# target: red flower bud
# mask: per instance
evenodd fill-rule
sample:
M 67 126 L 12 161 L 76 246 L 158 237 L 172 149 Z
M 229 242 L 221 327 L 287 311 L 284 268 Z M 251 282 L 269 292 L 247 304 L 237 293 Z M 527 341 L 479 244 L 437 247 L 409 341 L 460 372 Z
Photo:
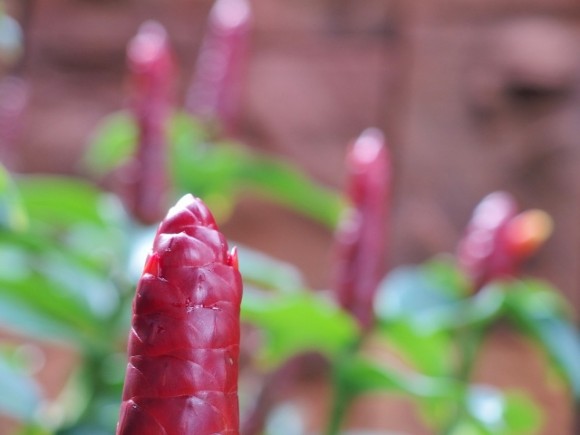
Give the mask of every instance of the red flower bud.
M 243 70 L 247 61 L 251 14 L 250 6 L 248 0 L 217 0 L 210 12 L 207 31 L 200 50 L 194 75 L 186 100 L 186 109 L 191 113 L 203 119 L 212 121 L 218 120 L 229 134 L 234 131 L 239 115 Z
M 166 195 L 169 183 L 166 167 L 167 141 L 167 127 L 171 110 L 171 91 L 174 73 L 174 66 L 165 29 L 157 22 L 145 22 L 128 46 L 128 58 L 131 75 L 131 83 L 133 87 L 131 106 L 138 128 L 138 144 L 135 157 L 129 178 L 128 206 L 133 215 L 142 223 L 149 224 L 157 222 L 161 219 L 166 208 Z
M 463 238 L 459 243 L 457 255 L 459 265 L 471 280 L 476 291 L 491 280 L 506 277 L 512 277 L 519 273 L 522 262 L 534 252 L 547 238 L 551 231 L 551 220 L 547 214 L 538 210 L 530 210 L 517 215 L 517 206 L 512 196 L 504 192 L 495 192 L 484 198 L 476 208 Z
M 347 194 L 351 204 L 340 224 L 336 235 L 337 253 L 335 284 L 338 299 L 341 306 L 355 317 L 363 328 L 371 327 L 374 318 L 373 311 L 373 299 L 384 270 L 385 247 L 391 174 L 390 157 L 384 143 L 384 137 L 378 129 L 368 129 L 355 141 L 347 156 L 349 178 Z
M 219 232 L 213 217 L 202 201 L 187 194 L 171 209 L 159 227 L 153 243 L 153 249 L 146 262 L 133 304 L 132 328 L 129 336 L 128 351 L 129 358 L 117 435 L 181 435 L 185 434 L 208 435 L 238 435 L 239 429 L 237 385 L 240 330 L 239 315 L 242 292 L 242 282 L 237 266 L 237 255 L 235 249 L 230 253 L 224 236 Z

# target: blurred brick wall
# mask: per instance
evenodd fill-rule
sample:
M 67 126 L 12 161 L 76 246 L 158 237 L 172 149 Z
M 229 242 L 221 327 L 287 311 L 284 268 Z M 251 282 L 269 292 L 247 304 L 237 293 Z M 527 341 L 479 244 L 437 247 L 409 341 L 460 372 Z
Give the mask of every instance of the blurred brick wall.
M 408 1 L 402 25 L 406 50 L 405 93 L 401 100 L 403 111 L 394 115 L 401 158 L 399 169 L 399 203 L 394 250 L 399 261 L 413 261 L 441 250 L 451 250 L 473 207 L 486 193 L 499 189 L 511 191 L 525 208 L 532 207 L 546 209 L 555 219 L 555 233 L 541 253 L 530 265 L 530 271 L 557 283 L 578 310 L 580 303 L 578 265 L 580 261 L 580 225 L 579 203 L 580 173 L 577 169 L 580 162 L 580 4 L 571 0 L 496 2 L 471 0 L 467 2 L 447 1 Z

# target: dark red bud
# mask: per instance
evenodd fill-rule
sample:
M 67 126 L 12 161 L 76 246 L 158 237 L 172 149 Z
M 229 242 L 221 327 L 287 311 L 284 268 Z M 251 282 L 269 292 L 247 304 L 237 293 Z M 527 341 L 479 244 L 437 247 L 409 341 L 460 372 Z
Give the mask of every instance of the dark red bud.
M 192 81 L 186 98 L 186 109 L 194 115 L 206 120 L 220 122 L 226 132 L 233 133 L 239 117 L 241 93 L 244 70 L 248 55 L 248 42 L 251 24 L 251 9 L 248 0 L 216 0 L 210 13 L 207 30 L 201 47 Z
M 337 256 L 335 278 L 335 286 L 339 303 L 357 319 L 363 328 L 369 328 L 374 320 L 373 307 L 374 296 L 384 271 L 386 237 L 391 178 L 391 161 L 381 132 L 376 129 L 367 129 L 354 143 L 347 155 L 348 181 L 347 194 L 351 204 L 340 223 L 336 236 L 336 250 Z
M 239 435 L 239 425 L 237 385 L 240 331 L 240 305 L 242 294 L 242 280 L 236 266 L 237 258 L 235 250 L 229 255 L 227 241 L 218 230 L 211 214 L 202 201 L 188 194 L 172 208 L 160 226 L 153 242 L 152 254 L 147 259 L 143 274 L 138 284 L 133 306 L 132 326 L 128 344 L 128 363 L 117 435 L 163 434 L 168 435 Z
M 132 85 L 131 108 L 138 127 L 138 141 L 135 158 L 130 168 L 128 194 L 128 206 L 135 218 L 146 224 L 153 224 L 161 219 L 166 208 L 166 197 L 169 185 L 167 170 L 167 127 L 171 113 L 172 103 L 171 93 L 174 75 L 174 67 L 167 34 L 164 28 L 157 22 L 146 22 L 129 44 L 128 57 Z
M 467 227 L 465 235 L 458 245 L 457 257 L 459 265 L 471 280 L 476 291 L 491 280 L 516 276 L 520 271 L 521 263 L 534 252 L 544 242 L 551 232 L 551 221 L 545 213 L 536 210 L 524 212 L 518 215 L 517 205 L 513 197 L 506 192 L 495 192 L 484 198 L 474 211 L 473 216 Z

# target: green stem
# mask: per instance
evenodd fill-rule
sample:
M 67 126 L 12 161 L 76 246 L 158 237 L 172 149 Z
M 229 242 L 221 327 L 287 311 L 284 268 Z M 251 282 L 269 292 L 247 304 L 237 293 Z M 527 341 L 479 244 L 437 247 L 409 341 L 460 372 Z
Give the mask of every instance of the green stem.
M 334 385 L 335 391 L 331 412 L 327 429 L 326 435 L 338 435 L 344 416 L 352 398 L 344 384 L 339 373 L 335 373 L 341 369 L 339 367 L 335 367 Z
M 352 357 L 356 355 L 361 348 L 364 338 L 364 333 L 355 340 L 351 345 L 346 348 L 342 354 L 337 357 L 333 363 L 333 378 L 334 396 L 330 415 L 326 431 L 326 435 L 338 435 L 340 432 L 340 428 L 347 410 L 353 399 L 356 395 L 348 381 L 343 375 L 343 366 L 348 365 Z
M 483 331 L 477 330 L 469 330 L 463 329 L 458 332 L 458 344 L 460 356 L 460 360 L 455 373 L 455 379 L 461 383 L 464 387 L 463 392 L 460 397 L 455 412 L 446 428 L 442 431 L 442 435 L 452 435 L 457 427 L 468 414 L 467 403 L 467 396 L 469 393 L 469 383 L 483 336 Z

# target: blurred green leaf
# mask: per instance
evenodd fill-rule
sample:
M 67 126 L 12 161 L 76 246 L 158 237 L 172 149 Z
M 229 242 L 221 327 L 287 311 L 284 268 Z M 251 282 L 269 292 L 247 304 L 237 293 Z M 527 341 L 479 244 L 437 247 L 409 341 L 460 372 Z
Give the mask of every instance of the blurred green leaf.
M 233 204 L 233 196 L 242 187 L 236 173 L 239 166 L 246 157 L 242 149 L 238 147 L 212 144 L 204 141 L 192 143 L 182 142 L 173 144 L 171 158 L 173 181 L 175 185 L 175 189 L 183 193 L 191 192 L 195 195 L 204 199 L 219 221 L 230 214 Z
M 507 429 L 506 434 L 534 434 L 538 432 L 542 425 L 543 421 L 543 415 L 541 409 L 527 396 L 523 393 L 513 392 L 508 392 L 505 396 L 506 400 L 504 412 L 504 419 Z
M 19 430 L 17 434 L 20 435 L 53 435 L 54 433 L 53 431 L 43 427 L 37 424 L 31 423 L 33 424 L 27 424 Z
M 471 285 L 468 278 L 464 274 L 456 265 L 456 260 L 452 255 L 441 254 L 427 261 L 420 266 L 423 271 L 431 282 L 435 283 L 436 286 L 446 292 L 459 297 L 468 297 L 471 293 Z
M 55 432 L 55 435 L 111 435 L 112 431 L 111 428 L 105 428 L 97 424 L 87 424 L 81 423 L 75 425 L 71 427 L 63 428 Z
M 442 330 L 425 329 L 417 327 L 416 323 L 410 323 L 402 319 L 384 324 L 380 329 L 388 344 L 401 353 L 406 360 L 411 363 L 414 368 L 427 375 L 434 376 L 446 376 L 450 374 L 453 368 L 453 360 L 452 356 L 455 351 L 451 336 Z
M 25 208 L 31 220 L 48 225 L 64 226 L 78 224 L 85 222 L 96 225 L 105 225 L 105 196 L 95 186 L 77 179 L 55 176 L 29 176 L 17 178 L 16 182 Z
M 544 282 L 533 280 L 512 282 L 505 290 L 508 297 L 506 304 L 506 315 L 510 319 L 526 333 L 536 340 L 548 355 L 558 372 L 562 374 L 569 384 L 576 400 L 580 400 L 580 371 L 577 366 L 580 359 L 580 335 L 573 322 L 569 319 L 565 303 L 553 288 Z
M 0 323 L 10 328 L 16 329 L 43 337 L 75 339 L 79 345 L 87 346 L 107 339 L 101 320 L 95 316 L 86 303 L 63 290 L 62 288 L 44 277 L 36 275 L 29 275 L 15 280 L 0 278 Z
M 245 246 L 238 245 L 240 262 L 240 271 L 244 280 L 245 285 L 253 285 L 262 289 L 286 292 L 293 292 L 303 289 L 305 285 L 303 278 L 299 270 L 291 264 L 283 262 L 265 254 Z
M 102 176 L 129 160 L 134 153 L 136 146 L 138 132 L 133 118 L 129 112 L 123 110 L 111 114 L 104 118 L 96 129 L 85 154 L 83 164 L 92 173 Z
M 210 202 L 214 202 L 218 209 L 224 207 L 234 194 L 244 189 L 251 189 L 266 195 L 271 199 L 315 219 L 332 228 L 337 224 L 343 204 L 341 197 L 337 194 L 316 184 L 295 167 L 275 159 L 251 151 L 240 144 L 232 143 L 208 143 L 201 126 L 195 119 L 185 114 L 178 114 L 173 118 L 172 129 L 173 147 L 172 168 L 175 182 L 184 192 L 192 192 Z
M 375 300 L 375 311 L 378 319 L 385 321 L 400 318 L 419 318 L 436 309 L 447 308 L 462 300 L 453 290 L 432 279 L 424 267 L 411 267 L 407 266 L 394 269 L 379 285 Z
M 71 330 L 65 337 L 77 336 L 87 333 L 105 335 L 104 331 L 109 325 L 105 320 L 118 306 L 118 292 L 109 278 L 109 273 L 107 269 L 95 266 L 92 262 L 71 252 L 66 245 L 62 245 L 62 240 L 52 240 L 39 234 L 25 233 L 12 234 L 2 233 L 0 237 L 0 260 L 5 267 L 0 269 L 0 297 L 4 305 L 8 304 L 14 308 L 0 307 L 0 322 L 13 328 L 22 328 L 29 333 L 38 333 L 44 336 Z
M 239 180 L 267 195 L 269 199 L 276 201 L 306 215 L 331 228 L 335 228 L 338 223 L 344 204 L 342 197 L 338 194 L 313 182 L 300 171 L 287 163 L 263 156 L 257 155 L 247 159 L 239 169 Z
M 494 284 L 490 284 L 476 294 L 468 298 L 446 305 L 442 305 L 422 313 L 420 317 L 415 317 L 415 322 L 416 326 L 429 330 L 433 329 L 438 330 L 455 331 L 468 328 L 482 330 L 491 324 L 503 314 L 505 299 L 505 293 L 501 287 Z
M 25 421 L 29 421 L 33 419 L 41 403 L 41 397 L 39 388 L 33 380 L 20 372 L 5 361 L 0 354 L 0 413 L 14 417 L 19 420 Z
M 543 418 L 540 408 L 523 393 L 509 391 L 503 392 L 493 387 L 481 385 L 465 386 L 464 393 L 454 398 L 433 398 L 429 397 L 420 401 L 423 415 L 432 427 L 445 428 L 442 433 L 457 435 L 471 434 L 484 435 L 529 435 L 536 434 L 540 430 Z
M 201 144 L 207 142 L 208 138 L 207 131 L 202 123 L 196 118 L 187 112 L 181 111 L 182 112 L 177 112 L 172 116 L 169 129 L 170 141 L 174 146 L 178 145 L 192 149 L 196 149 Z
M 405 373 L 380 366 L 376 363 L 361 357 L 349 357 L 339 362 L 337 375 L 341 378 L 340 383 L 348 390 L 351 397 L 367 392 L 378 391 L 393 393 L 400 393 L 419 398 L 430 398 L 456 400 L 463 390 L 459 384 L 450 379 L 429 377 L 409 372 Z
M 515 393 L 505 393 L 490 387 L 477 386 L 470 388 L 467 400 L 467 409 L 472 419 L 476 420 L 480 427 L 485 429 L 487 434 L 494 435 L 529 435 L 537 432 L 541 424 L 541 411 L 532 401 L 523 394 Z
M 449 435 L 492 435 L 488 431 L 484 429 L 474 421 L 471 419 L 465 419 L 459 422 L 458 422 L 456 426 L 449 431 Z
M 503 312 L 505 294 L 503 287 L 494 284 L 486 287 L 474 295 L 466 294 L 467 288 L 465 282 L 452 265 L 437 260 L 429 262 L 422 266 L 397 268 L 385 277 L 379 286 L 375 299 L 375 310 L 378 321 L 386 331 L 392 323 L 406 322 L 421 334 L 432 334 L 438 331 L 451 331 L 468 327 L 484 328 L 498 318 Z
M 275 295 L 267 295 L 256 292 L 246 291 L 242 303 L 242 320 L 257 326 L 263 331 L 266 340 L 263 357 L 266 362 L 272 364 L 280 363 L 286 358 L 296 353 L 313 350 L 335 356 L 353 342 L 358 335 L 358 331 L 354 320 L 347 315 L 332 303 L 314 294 L 308 292 L 296 293 L 279 293 Z
M 15 231 L 21 231 L 25 229 L 27 225 L 27 216 L 23 206 L 18 192 L 11 177 L 4 167 L 0 165 L 0 229 L 3 229 Z

